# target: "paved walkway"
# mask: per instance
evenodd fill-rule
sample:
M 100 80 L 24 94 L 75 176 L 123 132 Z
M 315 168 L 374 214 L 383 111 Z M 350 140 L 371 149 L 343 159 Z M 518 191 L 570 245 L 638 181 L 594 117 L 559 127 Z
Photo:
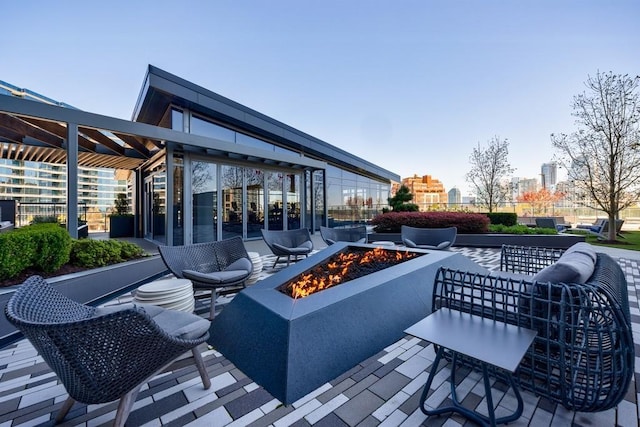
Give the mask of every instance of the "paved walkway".
M 284 406 L 212 348 L 202 353 L 213 383 L 210 390 L 203 390 L 196 369 L 190 366 L 169 371 L 157 376 L 143 387 L 127 424 L 133 426 L 298 426 L 441 426 L 472 425 L 458 415 L 426 418 L 418 407 L 420 394 L 435 355 L 432 344 L 407 336 L 291 405 Z M 0 427 L 52 425 L 52 418 L 66 397 L 64 389 L 27 341 L 21 342 L 0 351 Z M 526 392 L 522 393 L 525 403 L 524 415 L 510 426 L 638 426 L 637 389 L 634 380 L 624 401 L 615 409 L 598 413 L 572 412 Z M 616 251 L 613 255 L 617 257 L 628 279 L 634 337 L 639 343 L 640 319 L 637 296 L 640 289 L 640 258 L 636 254 Z M 101 405 L 75 405 L 64 425 L 98 426 L 111 424 L 115 413 L 116 403 Z M 482 410 L 486 407 L 481 377 L 473 371 L 461 377 L 459 393 L 465 404 Z M 446 401 L 449 391 L 448 379 L 449 365 L 443 364 L 432 386 L 433 392 L 426 403 L 436 407 Z M 499 251 L 494 249 L 454 248 L 490 269 L 495 269 L 499 262 Z M 500 383 L 493 383 L 493 401 L 498 405 L 498 416 L 514 407 L 515 397 Z M 250 251 L 260 249 L 247 244 Z M 272 259 L 267 254 L 265 263 Z

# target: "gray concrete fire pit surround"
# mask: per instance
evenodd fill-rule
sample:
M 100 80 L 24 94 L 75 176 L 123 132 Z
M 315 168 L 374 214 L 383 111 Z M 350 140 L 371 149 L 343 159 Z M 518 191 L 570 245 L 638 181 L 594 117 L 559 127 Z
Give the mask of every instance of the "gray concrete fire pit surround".
M 378 272 L 345 283 L 298 300 L 293 299 L 276 289 L 281 285 L 346 248 L 374 248 L 376 245 L 339 242 L 241 291 L 221 312 L 212 323 L 209 343 L 249 377 L 286 405 L 290 404 L 350 369 L 400 339 L 404 334 L 404 329 L 431 313 L 432 291 L 435 274 L 440 266 L 484 273 L 489 272 L 463 255 L 446 251 L 412 250 L 426 254 Z M 403 248 L 385 247 L 386 250 L 407 250 Z

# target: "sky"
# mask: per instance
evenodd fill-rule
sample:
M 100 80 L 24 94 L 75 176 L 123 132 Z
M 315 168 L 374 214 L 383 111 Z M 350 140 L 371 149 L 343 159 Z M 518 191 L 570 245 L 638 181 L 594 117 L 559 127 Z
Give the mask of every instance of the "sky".
M 484 147 L 494 136 L 509 141 L 509 163 L 515 168 L 514 177 L 539 178 L 541 164 L 553 160 L 552 133 L 567 133 L 577 130 L 572 112 L 573 97 L 585 91 L 584 81 L 599 72 L 640 75 L 640 3 L 636 0 L 477 0 L 473 1 L 441 0 L 321 0 L 235 0 L 183 1 L 111 0 L 107 2 L 22 0 L 3 2 L 0 38 L 0 79 L 87 111 L 130 120 L 149 63 L 354 154 L 403 177 L 429 175 L 441 181 L 447 190 L 457 186 L 465 197 L 471 190 L 464 176 L 471 168 L 469 157 L 476 146 Z

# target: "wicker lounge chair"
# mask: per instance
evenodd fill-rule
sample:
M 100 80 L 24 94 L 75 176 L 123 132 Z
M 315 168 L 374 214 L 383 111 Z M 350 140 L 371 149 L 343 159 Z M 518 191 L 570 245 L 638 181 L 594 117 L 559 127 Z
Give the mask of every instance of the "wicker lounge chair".
M 313 250 L 313 243 L 309 231 L 305 228 L 301 229 L 285 230 L 261 230 L 265 242 L 276 257 L 273 267 L 278 263 L 281 257 L 286 257 L 287 266 L 289 266 L 292 256 L 295 262 L 299 256 L 303 256 L 307 257 Z
M 195 290 L 211 290 L 210 317 L 211 321 L 215 315 L 215 303 L 217 294 L 236 292 L 246 286 L 246 282 L 253 271 L 253 265 L 241 237 L 237 236 L 225 240 L 178 246 L 157 246 L 165 265 L 177 277 L 191 280 Z
M 66 297 L 39 276 L 32 276 L 21 285 L 7 303 L 5 314 L 8 320 L 26 336 L 62 383 L 69 395 L 56 417 L 56 422 L 62 421 L 76 401 L 87 404 L 100 404 L 120 400 L 113 425 L 123 426 L 142 386 L 172 361 L 186 352 L 191 350 L 205 389 L 210 388 L 210 380 L 200 352 L 197 347 L 208 339 L 210 322 L 196 315 L 184 312 L 164 309 L 156 306 L 127 304 L 103 308 L 96 308 L 78 303 Z
M 343 228 L 332 228 L 321 226 L 320 229 L 321 237 L 327 245 L 331 245 L 339 241 L 349 242 L 366 243 L 367 239 L 367 231 L 366 226 L 359 226 Z
M 587 412 L 602 411 L 615 407 L 626 395 L 634 373 L 635 353 L 625 272 L 615 260 L 603 253 L 598 253 L 583 241 L 566 250 L 531 247 L 503 246 L 501 257 L 501 271 L 484 274 L 442 268 L 438 271 L 434 286 L 433 309 L 444 307 L 536 330 L 537 335 L 514 376 L 520 387 L 562 405 L 570 410 Z M 472 359 L 462 358 L 465 364 L 477 366 Z M 501 372 L 493 371 L 498 377 Z
M 404 245 L 412 248 L 429 249 L 442 250 L 450 248 L 455 242 L 457 234 L 457 227 L 437 228 L 417 228 L 403 225 L 401 228 L 401 237 Z

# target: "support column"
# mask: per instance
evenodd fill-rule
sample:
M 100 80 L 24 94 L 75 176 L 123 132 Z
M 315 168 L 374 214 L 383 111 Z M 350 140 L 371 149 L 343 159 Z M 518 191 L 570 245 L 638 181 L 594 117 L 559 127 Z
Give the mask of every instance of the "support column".
M 67 195 L 67 229 L 72 238 L 78 238 L 78 149 L 78 125 L 75 123 L 67 123 L 67 157 L 66 161 Z

